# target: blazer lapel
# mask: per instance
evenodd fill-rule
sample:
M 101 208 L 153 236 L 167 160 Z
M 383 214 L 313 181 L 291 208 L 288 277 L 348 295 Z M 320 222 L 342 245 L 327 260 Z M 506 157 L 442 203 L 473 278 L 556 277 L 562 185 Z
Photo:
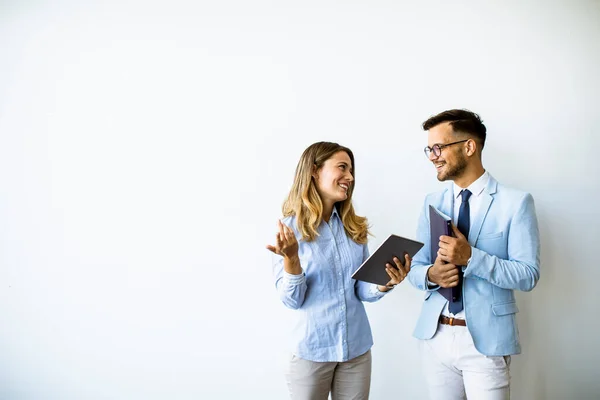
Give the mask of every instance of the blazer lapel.
M 471 224 L 469 234 L 468 240 L 471 245 L 473 245 L 476 243 L 484 221 L 486 216 L 493 201 L 493 197 L 492 195 L 496 193 L 497 187 L 497 182 L 490 174 L 488 183 L 482 194 L 482 201 L 480 210 Z
M 445 214 L 451 218 L 453 218 L 454 200 L 453 191 L 453 187 L 449 186 L 443 194 L 442 198 L 442 202 L 439 207 L 439 211 L 440 211 Z

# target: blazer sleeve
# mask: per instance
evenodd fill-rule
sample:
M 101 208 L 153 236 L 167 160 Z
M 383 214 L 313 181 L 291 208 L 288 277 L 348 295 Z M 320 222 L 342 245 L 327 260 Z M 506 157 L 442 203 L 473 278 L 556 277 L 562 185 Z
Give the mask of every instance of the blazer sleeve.
M 464 271 L 465 278 L 469 277 L 483 279 L 501 288 L 528 291 L 532 290 L 536 285 L 540 276 L 540 249 L 539 230 L 533 198 L 528 192 L 520 199 L 518 208 L 509 225 L 507 241 L 507 249 L 508 259 L 502 259 L 476 248 L 472 247 L 471 261 Z
M 429 221 L 428 206 L 429 202 L 426 200 L 419 217 L 417 229 L 417 240 L 425 244 L 421 249 L 413 258 L 408 278 L 411 284 L 417 289 L 425 291 L 435 291 L 439 289 L 438 285 L 432 286 L 428 286 L 427 273 L 428 269 L 432 266 L 433 262 L 430 255 L 431 243 Z

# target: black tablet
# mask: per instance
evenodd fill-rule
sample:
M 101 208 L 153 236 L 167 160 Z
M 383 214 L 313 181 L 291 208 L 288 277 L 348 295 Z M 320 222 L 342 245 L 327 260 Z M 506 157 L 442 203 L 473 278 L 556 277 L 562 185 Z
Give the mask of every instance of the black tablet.
M 396 267 L 392 257 L 397 257 L 402 262 L 404 262 L 404 253 L 408 253 L 411 258 L 422 248 L 424 244 L 414 240 L 391 234 L 370 256 L 352 275 L 353 279 L 364 281 L 384 286 L 391 280 L 386 271 L 386 262 Z

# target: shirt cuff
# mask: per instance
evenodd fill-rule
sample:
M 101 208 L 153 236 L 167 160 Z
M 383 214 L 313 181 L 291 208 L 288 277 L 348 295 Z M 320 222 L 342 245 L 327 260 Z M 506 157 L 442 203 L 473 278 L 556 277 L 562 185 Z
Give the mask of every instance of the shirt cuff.
M 373 284 L 371 288 L 371 294 L 378 297 L 381 297 L 390 292 L 394 289 L 393 288 L 386 290 L 388 291 L 383 292 L 379 290 L 378 285 Z M 380 286 L 384 286 L 386 285 L 382 285 Z
M 432 282 L 427 279 L 427 284 L 429 289 L 432 289 L 438 286 L 438 285 Z
M 427 272 L 426 273 L 426 283 L 427 287 L 425 288 L 428 290 L 432 290 L 440 288 L 438 287 L 440 286 L 430 281 L 427 277 Z M 434 265 L 430 265 L 427 271 L 433 266 Z
M 302 273 L 297 275 L 288 273 L 285 271 L 283 271 L 283 279 L 285 284 L 292 285 L 299 285 L 305 282 L 305 280 L 306 280 L 304 271 L 302 271 Z
M 466 265 L 462 266 L 462 272 L 464 273 L 469 266 L 473 257 L 473 247 L 471 246 L 472 251 L 471 256 L 467 261 Z

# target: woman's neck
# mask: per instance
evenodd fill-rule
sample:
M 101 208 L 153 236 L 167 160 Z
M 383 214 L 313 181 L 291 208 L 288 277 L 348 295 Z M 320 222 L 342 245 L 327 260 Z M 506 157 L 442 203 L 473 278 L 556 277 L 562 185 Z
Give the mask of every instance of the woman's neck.
M 323 207 L 323 220 L 328 223 L 330 219 L 333 212 L 334 203 L 330 204 L 324 204 Z

